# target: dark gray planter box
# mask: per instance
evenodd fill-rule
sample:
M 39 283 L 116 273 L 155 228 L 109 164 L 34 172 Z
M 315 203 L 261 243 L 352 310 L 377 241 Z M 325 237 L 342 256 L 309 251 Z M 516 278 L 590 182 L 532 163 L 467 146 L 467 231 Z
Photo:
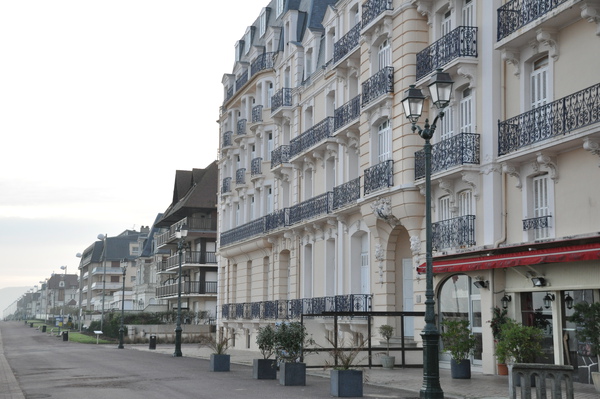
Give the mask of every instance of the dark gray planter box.
M 471 379 L 471 365 L 469 359 L 462 359 L 459 364 L 453 359 L 451 359 L 451 377 L 454 379 Z
M 290 363 L 284 362 L 280 364 L 280 372 L 279 379 L 280 385 L 289 386 L 302 386 L 306 385 L 306 363 Z
M 331 370 L 330 375 L 330 392 L 332 396 L 339 397 L 363 397 L 363 370 Z
M 210 371 L 217 372 L 221 372 L 230 371 L 230 355 L 224 354 L 211 354 L 210 359 Z
M 253 379 L 276 379 L 277 365 L 276 360 L 272 359 L 253 359 Z

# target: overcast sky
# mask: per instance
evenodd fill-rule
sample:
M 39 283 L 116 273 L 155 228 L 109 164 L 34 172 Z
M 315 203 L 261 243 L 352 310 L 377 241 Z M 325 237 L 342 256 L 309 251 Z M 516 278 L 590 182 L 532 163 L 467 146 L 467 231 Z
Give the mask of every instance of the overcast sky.
M 74 256 L 94 242 L 99 233 L 115 236 L 126 229 L 138 229 L 143 225 L 151 225 L 157 215 L 168 207 L 172 198 L 175 170 L 203 168 L 216 159 L 218 146 L 218 111 L 223 99 L 221 81 L 223 74 L 232 72 L 235 42 L 243 37 L 246 27 L 254 22 L 267 0 L 192 1 L 188 0 L 1 0 L 0 5 L 0 199 L 0 287 L 33 286 L 66 264 L 69 273 L 76 273 L 79 259 Z

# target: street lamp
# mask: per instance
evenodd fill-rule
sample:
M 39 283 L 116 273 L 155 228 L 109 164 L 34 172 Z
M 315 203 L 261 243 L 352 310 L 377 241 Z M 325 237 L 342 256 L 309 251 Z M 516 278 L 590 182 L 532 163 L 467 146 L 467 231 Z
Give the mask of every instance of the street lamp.
M 175 357 L 182 357 L 181 346 L 181 338 L 182 334 L 181 321 L 181 289 L 182 269 L 182 265 L 183 251 L 186 247 L 186 243 L 185 238 L 188 234 L 187 225 L 183 224 L 177 228 L 176 234 L 176 238 L 178 239 L 177 245 L 179 265 L 178 266 L 178 303 L 176 323 L 175 335 L 175 351 L 173 355 Z
M 448 106 L 452 92 L 453 82 L 449 74 L 438 69 L 428 85 L 432 101 L 440 111 L 431 124 L 427 118 L 423 129 L 415 124 L 421 115 L 425 97 L 420 90 L 413 85 L 405 92 L 405 97 L 402 102 L 406 116 L 412 124 L 412 132 L 418 131 L 421 138 L 425 140 L 424 148 L 425 158 L 425 180 L 426 250 L 426 297 L 425 326 L 421 333 L 423 341 L 423 385 L 420 391 L 420 398 L 425 399 L 440 399 L 444 397 L 439 380 L 439 332 L 435 323 L 435 304 L 433 284 L 432 237 L 431 208 L 431 156 L 432 148 L 430 140 L 433 136 L 438 121 L 444 118 L 444 108 Z
M 104 310 L 105 306 L 105 295 L 106 273 L 106 263 L 107 247 L 106 249 L 107 243 L 107 235 L 105 234 L 100 234 L 96 237 L 100 240 L 103 240 L 103 251 L 104 257 L 103 262 L 104 260 L 103 267 L 103 278 L 102 299 L 102 303 L 101 320 L 100 331 L 103 331 Z
M 127 263 L 125 259 L 121 260 L 122 278 L 123 282 L 122 287 L 122 299 L 121 297 L 122 302 L 121 317 L 119 332 L 119 342 L 118 349 L 123 349 L 124 347 L 123 343 L 124 337 L 124 315 L 125 293 L 125 283 L 126 277 Z

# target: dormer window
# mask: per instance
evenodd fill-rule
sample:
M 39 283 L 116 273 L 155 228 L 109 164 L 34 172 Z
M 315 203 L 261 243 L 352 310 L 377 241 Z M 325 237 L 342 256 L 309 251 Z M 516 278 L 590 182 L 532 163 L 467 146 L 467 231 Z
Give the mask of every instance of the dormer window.
M 284 0 L 277 0 L 277 6 L 276 10 L 277 16 L 278 17 L 283 13 L 284 5 Z
M 245 44 L 244 51 L 245 54 L 248 54 L 250 50 L 252 37 L 252 32 L 250 28 L 248 28 L 245 34 L 244 40 Z
M 242 48 L 243 48 L 244 42 L 242 41 L 238 41 L 235 46 L 235 60 L 236 62 L 240 60 L 241 47 Z
M 267 19 L 267 9 L 263 8 L 259 18 L 259 36 L 262 37 L 266 33 Z

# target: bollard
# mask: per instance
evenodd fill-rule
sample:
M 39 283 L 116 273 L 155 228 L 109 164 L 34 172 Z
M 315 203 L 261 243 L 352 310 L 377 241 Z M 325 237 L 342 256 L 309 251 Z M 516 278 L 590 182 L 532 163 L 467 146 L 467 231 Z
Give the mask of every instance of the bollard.
M 32 328 L 34 323 L 32 323 L 34 322 L 30 323 L 30 328 Z
M 68 341 L 68 331 L 63 331 L 62 333 L 63 341 Z
M 156 349 L 156 343 L 157 339 L 156 335 L 150 335 L 149 344 L 149 349 L 153 350 Z
M 45 325 L 43 325 L 42 328 L 41 332 L 42 331 L 44 333 L 46 333 L 47 326 Z

